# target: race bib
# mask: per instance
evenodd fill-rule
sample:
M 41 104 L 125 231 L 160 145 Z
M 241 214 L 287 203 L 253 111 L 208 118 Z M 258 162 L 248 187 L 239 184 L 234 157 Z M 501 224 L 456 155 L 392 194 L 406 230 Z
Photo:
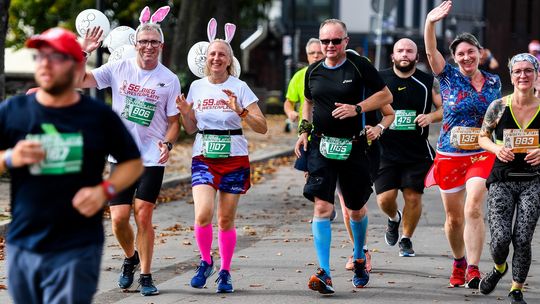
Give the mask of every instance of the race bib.
M 329 159 L 340 160 L 346 160 L 349 156 L 351 152 L 352 148 L 352 139 L 323 136 L 320 141 L 320 153 L 325 157 Z
M 45 152 L 45 159 L 38 163 L 29 166 L 30 173 L 33 175 L 60 175 L 64 174 L 77 173 L 81 171 L 83 154 L 83 138 L 81 133 L 58 133 L 52 124 L 45 124 L 41 126 L 48 133 L 42 134 L 28 134 L 25 139 L 40 142 Z
M 480 128 L 470 127 L 453 127 L 451 131 L 450 137 L 450 141 L 451 145 L 458 149 L 467 150 L 475 150 L 480 149 L 478 142 L 479 135 L 480 131 Z
M 150 125 L 156 109 L 156 105 L 149 102 L 142 101 L 137 99 L 130 96 L 126 96 L 124 110 L 122 111 L 121 116 L 132 122 L 145 126 L 149 126 Z
M 224 158 L 229 157 L 231 149 L 231 135 L 219 135 L 203 134 L 203 155 L 208 158 Z
M 530 150 L 535 149 L 539 147 L 539 129 L 504 129 L 503 134 L 503 141 L 504 147 L 512 149 L 512 153 L 526 153 Z
M 416 130 L 416 125 L 414 121 L 416 117 L 416 111 L 414 110 L 395 110 L 395 118 L 393 122 L 389 128 L 393 130 Z

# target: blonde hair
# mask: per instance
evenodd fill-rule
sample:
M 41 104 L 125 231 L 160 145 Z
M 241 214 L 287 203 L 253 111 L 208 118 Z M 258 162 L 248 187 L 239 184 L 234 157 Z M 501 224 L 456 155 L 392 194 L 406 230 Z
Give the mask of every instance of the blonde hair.
M 211 47 L 214 43 L 221 43 L 227 46 L 226 49 L 227 56 L 228 56 L 230 60 L 230 64 L 231 65 L 227 66 L 227 71 L 228 75 L 231 75 L 235 77 L 239 77 L 238 76 L 236 72 L 236 63 L 234 59 L 234 55 L 233 50 L 229 43 L 226 41 L 222 39 L 216 39 L 209 43 L 207 50 L 206 51 L 206 58 L 208 58 L 208 53 Z M 205 62 L 204 73 L 205 77 L 210 75 L 210 69 L 207 62 L 206 64 Z

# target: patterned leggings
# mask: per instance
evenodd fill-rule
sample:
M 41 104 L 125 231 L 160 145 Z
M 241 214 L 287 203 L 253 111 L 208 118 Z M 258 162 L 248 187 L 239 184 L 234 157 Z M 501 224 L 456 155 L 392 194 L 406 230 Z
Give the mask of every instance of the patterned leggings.
M 488 204 L 488 220 L 491 236 L 491 242 L 490 247 L 492 258 L 496 264 L 504 264 L 509 254 L 509 246 L 512 241 L 514 250 L 512 261 L 512 274 L 514 282 L 524 283 L 530 268 L 531 260 L 531 243 L 537 222 L 540 215 L 540 179 L 536 178 L 530 181 L 510 182 L 497 182 L 490 185 L 487 202 Z M 516 219 L 513 228 L 512 225 L 514 210 L 516 213 Z

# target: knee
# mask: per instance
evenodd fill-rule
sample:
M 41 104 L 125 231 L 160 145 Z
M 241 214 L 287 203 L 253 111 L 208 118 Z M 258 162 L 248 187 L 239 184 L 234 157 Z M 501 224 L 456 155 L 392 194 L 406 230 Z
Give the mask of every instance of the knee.
M 115 213 L 111 213 L 111 221 L 113 229 L 120 229 L 124 227 L 129 224 L 130 214 L 130 212 L 113 212 Z
M 318 217 L 328 217 L 328 219 L 331 215 L 334 207 L 333 204 L 320 202 L 316 202 L 314 205 L 314 215 Z
M 207 225 L 212 223 L 212 215 L 208 214 L 197 214 L 195 218 L 195 224 L 202 227 Z
M 460 229 L 464 224 L 464 218 L 461 216 L 457 215 L 447 214 L 446 219 L 446 225 L 451 229 Z
M 406 205 L 410 208 L 416 208 L 421 207 L 421 194 L 413 192 L 407 191 L 406 190 L 403 194 L 403 196 L 405 204 Z
M 229 230 L 234 227 L 234 216 L 224 215 L 223 215 L 218 218 L 218 226 L 221 231 L 225 231 Z
M 483 219 L 483 211 L 481 207 L 482 206 L 478 206 L 474 205 L 476 206 L 470 206 L 466 207 L 465 213 L 465 217 L 470 220 L 476 220 Z
M 151 206 L 145 206 L 138 209 L 135 213 L 135 220 L 138 228 L 141 229 L 150 229 L 153 227 L 152 226 L 153 205 Z

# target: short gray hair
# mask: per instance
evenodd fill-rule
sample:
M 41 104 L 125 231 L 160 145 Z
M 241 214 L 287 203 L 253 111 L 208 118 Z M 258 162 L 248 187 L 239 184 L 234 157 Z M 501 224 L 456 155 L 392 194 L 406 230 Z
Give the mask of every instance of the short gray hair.
M 347 27 L 345 23 L 342 21 L 338 19 L 325 19 L 321 24 L 319 30 L 321 30 L 325 25 L 330 24 L 337 24 L 341 26 L 344 32 L 345 36 L 349 35 L 348 34 L 347 31 Z
M 320 42 L 320 40 L 316 38 L 310 38 L 307 42 L 305 47 L 306 49 L 306 54 L 308 51 L 308 49 L 311 44 L 315 43 L 319 44 Z
M 137 27 L 135 38 L 138 40 L 138 34 L 143 31 L 154 31 L 160 34 L 162 44 L 164 42 L 164 38 L 163 33 L 159 24 L 153 23 L 144 23 Z

